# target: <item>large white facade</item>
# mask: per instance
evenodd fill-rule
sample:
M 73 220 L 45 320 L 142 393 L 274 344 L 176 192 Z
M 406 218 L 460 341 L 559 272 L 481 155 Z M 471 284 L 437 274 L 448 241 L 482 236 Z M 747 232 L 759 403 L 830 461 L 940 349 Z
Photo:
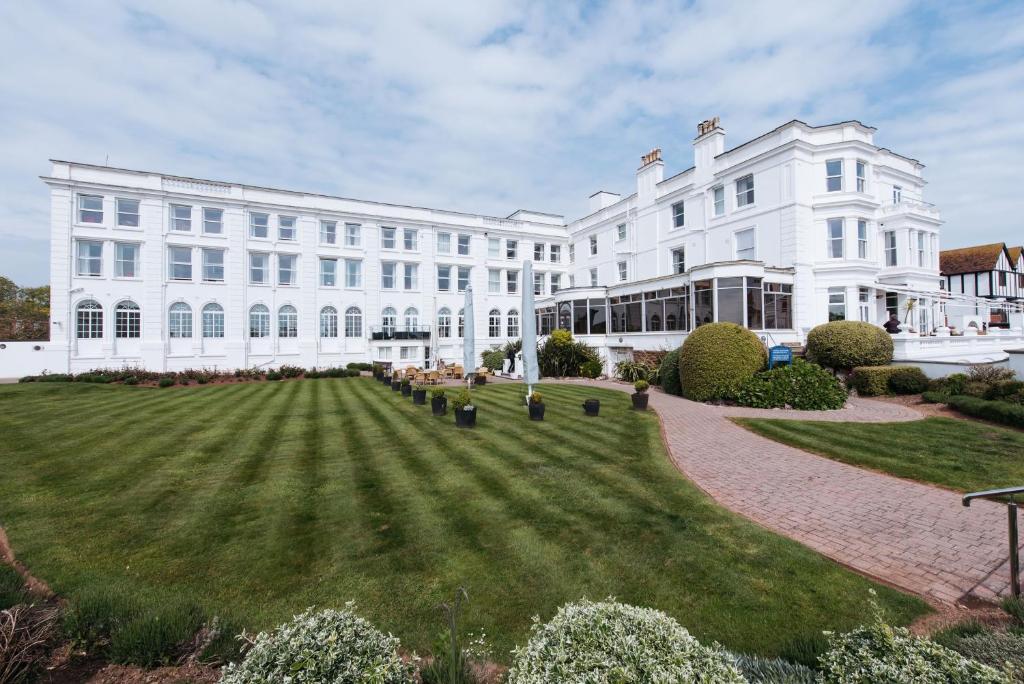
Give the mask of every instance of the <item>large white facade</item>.
M 938 301 L 927 297 L 938 290 L 939 214 L 925 199 L 921 163 L 873 145 L 873 129 L 853 121 L 814 128 L 796 120 L 727 151 L 724 131 L 715 120 L 701 123 L 694 144 L 695 166 L 666 179 L 659 150 L 644 156 L 632 194 L 595 193 L 589 215 L 568 223 L 558 216 L 521 210 L 505 219 L 55 161 L 45 180 L 51 191 L 51 341 L 44 346 L 48 371 L 129 365 L 169 371 L 191 367 L 330 366 L 356 361 L 385 360 L 400 365 L 462 359 L 458 319 L 465 283 L 474 285 L 478 351 L 518 337 L 520 288 L 536 286 L 541 331 L 566 326 L 600 349 L 609 365 L 632 350 L 676 347 L 695 324 L 726 319 L 752 327 L 769 343 L 800 342 L 812 326 L 837 317 L 881 323 L 911 295 L 919 302 L 907 315 L 918 330 L 937 325 Z M 522 259 L 533 259 L 539 283 L 520 283 Z M 0 367 L 0 376 L 20 375 L 23 370 Z

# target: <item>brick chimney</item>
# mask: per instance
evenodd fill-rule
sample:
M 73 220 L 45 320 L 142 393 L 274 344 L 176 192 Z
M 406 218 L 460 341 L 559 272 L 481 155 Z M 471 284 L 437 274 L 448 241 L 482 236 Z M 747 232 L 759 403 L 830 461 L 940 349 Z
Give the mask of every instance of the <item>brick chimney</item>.
M 664 179 L 664 164 L 661 158 L 661 148 L 656 148 L 641 156 L 641 165 L 636 172 L 637 182 L 637 192 L 638 206 L 652 205 L 656 197 L 656 185 Z
M 714 172 L 714 158 L 725 151 L 725 130 L 721 126 L 718 116 L 700 122 L 697 127 L 697 137 L 693 140 L 694 152 L 695 181 L 699 183 L 709 180 Z

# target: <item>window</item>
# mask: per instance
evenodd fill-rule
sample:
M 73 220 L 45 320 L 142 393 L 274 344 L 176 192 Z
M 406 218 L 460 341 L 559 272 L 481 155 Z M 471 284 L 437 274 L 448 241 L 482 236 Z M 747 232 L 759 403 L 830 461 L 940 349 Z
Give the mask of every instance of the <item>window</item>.
M 202 209 L 203 225 L 203 233 L 221 235 L 223 231 L 223 210 L 218 208 L 211 208 L 205 207 Z
M 76 313 L 76 337 L 79 339 L 101 339 L 103 336 L 103 313 L 101 305 L 97 302 L 93 300 L 87 300 L 82 302 L 77 306 Z
M 337 259 L 332 259 L 320 258 L 320 285 L 323 287 L 335 287 L 337 284 Z
M 999 287 L 1006 287 L 1007 282 L 1006 273 L 1005 271 L 998 271 L 998 283 Z
M 297 311 L 294 306 L 286 305 L 279 308 L 278 321 L 278 338 L 297 338 L 298 328 L 298 320 Z
M 116 203 L 117 226 L 122 227 L 139 227 L 139 212 L 140 200 L 117 198 Z
M 598 252 L 598 243 L 596 234 L 589 236 L 590 256 L 596 256 Z
M 177 302 L 172 304 L 169 310 L 168 329 L 168 334 L 171 339 L 183 339 L 192 337 L 192 311 L 188 304 L 184 302 Z
M 843 160 L 828 160 L 826 163 L 826 192 L 833 192 L 841 191 L 843 188 Z
M 622 282 L 626 281 L 628 277 L 628 269 L 627 262 L 621 261 L 617 263 L 618 277 L 619 281 Z
M 191 232 L 192 207 L 183 205 L 170 205 L 170 217 L 171 221 L 170 228 L 172 231 L 185 232 Z
M 827 228 L 828 238 L 827 251 L 828 257 L 836 259 L 844 257 L 844 220 L 840 218 L 827 219 Z
M 452 267 L 447 265 L 439 265 L 437 268 L 437 291 L 449 291 L 451 288 L 451 271 Z
M 446 306 L 438 311 L 437 323 L 438 337 L 443 338 L 447 338 L 451 336 L 451 312 Z
M 216 303 L 208 303 L 203 308 L 201 312 L 202 326 L 202 338 L 223 338 L 225 335 L 225 323 L 224 310 L 222 306 Z
M 335 245 L 337 241 L 337 223 L 333 221 L 326 221 L 322 220 L 320 223 L 320 230 L 319 235 L 320 243 L 324 245 Z
M 192 249 L 189 247 L 172 247 L 168 247 L 169 257 L 169 271 L 170 279 L 175 280 L 183 280 L 190 281 L 192 278 Z
M 386 249 L 396 249 L 396 228 L 392 227 L 381 227 L 381 248 Z
M 856 191 L 861 193 L 865 192 L 866 186 L 866 162 L 859 160 L 856 163 Z
M 405 263 L 404 268 L 403 288 L 406 290 L 414 290 L 418 289 L 418 264 Z
M 345 247 L 359 247 L 361 244 L 361 225 L 353 223 L 345 223 Z
M 627 235 L 627 226 L 624 222 L 623 224 L 618 224 L 616 230 L 617 240 L 620 241 L 625 240 Z
M 598 268 L 592 268 L 589 273 L 590 275 L 590 287 L 598 287 Z
M 250 338 L 265 338 L 270 336 L 270 313 L 268 308 L 262 304 L 256 304 L 250 308 L 249 319 L 249 334 Z
M 403 317 L 406 331 L 417 331 L 419 326 L 418 321 L 418 310 L 413 307 L 409 307 L 404 312 Z
M 269 255 L 265 253 L 250 253 L 250 284 L 269 284 Z
M 120 278 L 135 278 L 139 276 L 139 245 L 134 243 L 120 243 L 115 243 L 115 277 Z
M 922 231 L 917 231 L 917 259 L 919 267 L 925 267 L 926 263 L 926 248 L 925 250 L 926 234 Z M 1005 273 L 1001 273 L 1002 276 L 1000 285 L 1005 285 Z
M 394 333 L 397 323 L 397 313 L 395 309 L 391 307 L 387 307 L 381 312 L 382 329 L 386 334 L 391 335 Z
M 501 238 L 488 238 L 488 258 L 499 258 L 500 254 L 501 242 Z
M 79 195 L 78 197 L 79 223 L 102 224 L 103 220 L 103 196 Z
M 544 260 L 545 248 L 545 243 L 534 243 L 534 249 L 533 260 L 538 262 Z
M 417 230 L 414 229 L 407 228 L 403 230 L 403 248 L 407 251 L 414 251 L 418 250 L 418 239 Z
M 792 285 L 777 283 L 764 283 L 764 325 L 766 329 L 792 329 L 792 317 L 791 313 L 792 297 Z
M 860 287 L 858 291 L 858 298 L 859 320 L 865 322 L 871 322 L 870 311 L 870 306 L 871 296 L 869 288 Z
M 898 293 L 892 292 L 886 292 L 885 297 L 886 315 L 898 314 L 899 306 L 899 297 Z
M 570 264 L 575 263 L 575 247 L 574 242 L 573 244 L 569 244 L 568 249 L 569 260 Z
M 534 295 L 544 295 L 544 274 L 535 272 L 533 275 L 534 281 Z
M 337 310 L 331 306 L 324 306 L 320 312 L 320 338 L 338 338 L 338 317 Z
M 296 220 L 294 217 L 284 216 L 279 216 L 278 220 L 279 228 L 278 239 L 284 241 L 294 241 L 296 238 Z
M 264 239 L 268 237 L 269 216 L 264 213 L 250 213 L 250 237 Z
M 361 266 L 362 262 L 360 260 L 346 259 L 345 262 L 346 280 L 345 285 L 348 288 L 361 288 Z
M 845 289 L 841 287 L 830 287 L 828 290 L 828 321 L 846 320 L 846 302 Z
M 560 263 L 561 259 L 560 245 L 551 244 L 549 248 L 549 252 L 550 262 L 555 263 Z
M 471 268 L 469 267 L 459 266 L 457 272 L 457 279 L 458 277 L 457 286 L 459 292 L 464 292 L 469 284 Z
M 681 247 L 671 251 L 672 263 L 672 272 L 675 274 L 684 274 L 686 269 L 685 256 L 685 248 Z
M 736 259 L 741 260 L 756 260 L 756 236 L 754 228 L 749 228 L 735 233 L 736 255 Z
M 297 284 L 297 255 L 291 255 L 279 254 L 277 258 L 278 260 L 278 285 L 285 286 L 292 286 Z
M 491 294 L 501 294 L 501 271 L 496 269 L 488 269 L 488 292 Z
M 510 309 L 507 315 L 507 336 L 511 338 L 518 338 L 520 333 L 519 328 L 519 312 L 515 309 Z
M 488 336 L 492 338 L 499 337 L 501 336 L 502 326 L 502 318 L 500 310 L 496 309 L 491 309 L 488 316 Z
M 677 228 L 685 226 L 685 203 L 681 201 L 672 205 L 672 209 L 673 227 Z
M 507 294 L 516 294 L 518 290 L 519 271 L 510 270 L 506 272 L 506 288 Z
M 736 207 L 742 207 L 754 204 L 755 195 L 754 194 L 754 182 L 753 175 L 751 174 L 736 180 Z
M 725 193 L 724 186 L 718 186 L 712 189 L 713 197 L 713 212 L 715 216 L 722 216 L 725 212 Z
M 883 235 L 885 258 L 885 265 L 888 267 L 892 267 L 897 266 L 898 263 L 895 231 L 886 231 Z
M 506 258 L 512 260 L 517 259 L 517 247 L 518 245 L 517 240 L 507 239 L 506 242 Z
M 202 249 L 203 267 L 203 280 L 209 282 L 224 282 L 224 250 L 218 249 Z
M 362 337 L 362 317 L 361 310 L 357 307 L 348 307 L 345 316 L 345 337 L 350 338 L 357 338 Z
M 118 303 L 115 309 L 115 337 L 122 339 L 135 339 L 141 337 L 141 312 L 139 306 L 135 303 L 131 301 L 123 301 Z
M 857 221 L 858 259 L 867 259 L 868 249 L 867 221 L 862 219 Z
M 461 338 L 464 337 L 464 309 L 460 309 L 457 316 L 457 336 Z
M 414 347 L 406 346 L 400 346 L 400 360 L 412 360 L 416 358 L 416 352 Z
M 893 204 L 900 204 L 902 197 L 902 190 L 901 186 L 894 185 L 892 189 L 892 198 Z
M 437 235 L 437 252 L 440 254 L 451 254 L 451 234 L 446 232 L 439 232 Z
M 381 262 L 381 289 L 394 289 L 397 264 L 394 262 Z
M 551 273 L 550 278 L 551 285 L 550 286 L 550 294 L 556 294 L 561 288 L 561 273 Z
M 470 255 L 470 240 L 471 236 L 467 234 L 459 234 L 457 238 L 457 254 L 466 256 Z
M 378 358 L 386 361 L 392 358 L 392 347 L 379 347 L 377 351 Z

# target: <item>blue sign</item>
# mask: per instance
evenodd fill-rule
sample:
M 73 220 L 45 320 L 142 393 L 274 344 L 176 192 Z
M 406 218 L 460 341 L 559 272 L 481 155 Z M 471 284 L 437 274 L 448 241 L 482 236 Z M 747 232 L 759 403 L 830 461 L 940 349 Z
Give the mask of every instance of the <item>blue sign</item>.
M 782 345 L 777 345 L 769 348 L 769 369 L 773 368 L 777 365 L 791 365 L 793 360 L 793 352 L 789 347 Z

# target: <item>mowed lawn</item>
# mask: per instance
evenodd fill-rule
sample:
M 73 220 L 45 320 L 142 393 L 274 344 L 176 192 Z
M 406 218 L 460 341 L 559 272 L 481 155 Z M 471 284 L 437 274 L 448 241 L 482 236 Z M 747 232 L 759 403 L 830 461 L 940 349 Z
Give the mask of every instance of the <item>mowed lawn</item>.
M 366 617 L 401 638 L 405 647 L 425 652 L 443 625 L 437 606 L 463 584 L 469 592 L 464 629 L 487 632 L 497 661 L 508 661 L 509 648 L 526 640 L 532 615 L 546 619 L 566 600 L 610 597 L 667 611 L 702 639 L 719 641 L 732 649 L 770 654 L 783 652 L 824 630 L 849 628 L 869 618 L 868 592 L 873 586 L 897 623 L 928 611 L 921 601 L 873 584 L 802 547 L 728 513 L 696 489 L 667 460 L 655 414 L 633 412 L 628 394 L 568 385 L 542 385 L 548 418 L 533 424 L 521 404 L 523 386 L 494 384 L 473 390 L 479 413 L 477 430 L 456 430 L 451 414 L 441 419 L 369 378 L 349 378 L 159 389 L 118 386 L 42 384 L 0 387 L 0 517 L 21 560 L 59 592 L 71 597 L 109 586 L 140 601 L 184 597 L 248 630 L 270 627 L 310 605 L 339 606 L 352 598 Z M 588 396 L 602 399 L 600 418 L 584 418 L 579 404 Z
M 979 422 L 937 417 L 911 422 L 866 424 L 762 419 L 736 419 L 738 423 L 768 438 L 840 461 L 965 492 L 1022 485 L 1024 481 L 1024 432 L 999 427 Z

